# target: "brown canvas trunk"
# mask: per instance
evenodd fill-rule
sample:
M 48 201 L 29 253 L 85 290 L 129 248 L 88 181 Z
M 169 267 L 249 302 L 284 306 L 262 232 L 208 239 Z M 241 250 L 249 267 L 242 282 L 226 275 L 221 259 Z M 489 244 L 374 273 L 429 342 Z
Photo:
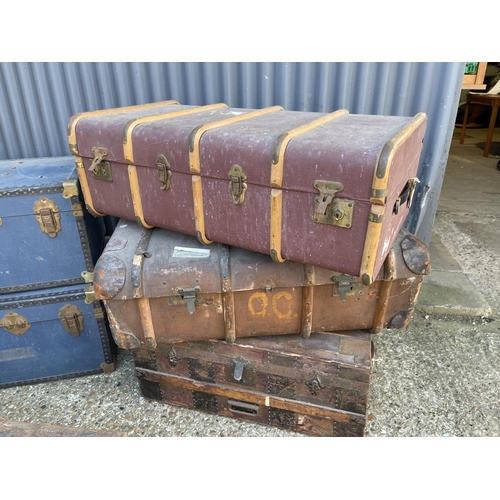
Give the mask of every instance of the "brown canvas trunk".
M 428 273 L 430 264 L 427 246 L 405 230 L 401 230 L 376 280 L 371 285 L 363 285 L 360 278 L 295 262 L 276 263 L 267 255 L 221 244 L 204 245 L 194 237 L 157 228 L 145 229 L 133 222 L 121 219 L 95 267 L 93 278 L 95 297 L 104 302 L 115 341 L 119 347 L 127 349 L 193 340 L 226 340 L 230 342 L 241 337 L 300 334 L 306 338 L 312 332 L 326 332 L 364 329 L 377 332 L 384 328 L 400 328 L 407 325 L 412 315 L 424 275 Z
M 223 104 L 204 106 L 187 106 L 168 101 L 148 105 L 91 112 L 75 115 L 68 124 L 70 150 L 74 154 L 87 206 L 96 215 L 110 215 L 137 221 L 145 227 L 159 227 L 195 236 L 204 243 L 217 242 L 270 255 L 277 262 L 289 260 L 322 267 L 362 278 L 369 285 L 378 274 L 391 247 L 408 214 L 412 199 L 426 125 L 426 114 L 406 117 L 349 114 L 345 109 L 329 113 L 285 111 L 279 106 L 258 110 L 230 108 Z
M 313 334 L 306 340 L 297 335 L 240 339 L 233 345 L 222 341 L 191 342 L 161 346 L 154 350 L 142 349 L 134 350 L 136 372 L 142 394 L 147 398 L 193 409 L 278 427 L 313 436 L 363 436 L 372 368 L 372 341 L 369 332 L 351 332 L 347 334 Z

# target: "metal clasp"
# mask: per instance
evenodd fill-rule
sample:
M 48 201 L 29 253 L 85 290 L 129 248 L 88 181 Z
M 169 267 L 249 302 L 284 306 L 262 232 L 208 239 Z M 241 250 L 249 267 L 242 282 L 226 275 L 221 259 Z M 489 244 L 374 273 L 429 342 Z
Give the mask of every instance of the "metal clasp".
M 92 150 L 93 155 L 94 153 L 94 159 L 93 159 L 89 168 L 89 171 L 93 173 L 94 174 L 96 174 L 99 169 L 99 165 L 103 160 L 105 156 L 107 156 L 108 152 L 106 149 L 102 148 L 93 147 Z
M 59 318 L 64 326 L 67 332 L 76 337 L 78 337 L 83 330 L 83 315 L 79 308 L 71 304 L 67 304 L 59 310 Z
M 365 290 L 365 286 L 361 282 L 357 281 L 354 277 L 346 274 L 340 274 L 332 277 L 332 281 L 336 283 L 337 286 L 334 285 L 332 296 L 340 296 L 341 301 L 345 302 L 348 295 L 357 295 L 355 296 L 363 295 Z
M 169 190 L 170 186 L 170 180 L 172 176 L 171 168 L 166 158 L 163 154 L 159 154 L 156 160 L 157 174 L 160 181 L 160 189 L 165 190 Z
M 340 182 L 316 180 L 313 185 L 319 192 L 319 196 L 316 196 L 313 217 L 314 222 L 348 228 L 352 227 L 352 222 L 355 204 L 354 201 L 338 199 L 334 196 L 345 188 Z
M 248 187 L 246 182 L 245 182 L 247 178 L 243 171 L 239 165 L 233 165 L 230 170 L 228 175 L 230 180 L 229 188 L 233 201 L 233 203 L 238 205 L 243 203 L 245 193 Z
M 66 330 L 69 333 L 76 337 L 83 331 L 84 327 L 84 319 L 82 313 L 78 307 L 70 304 L 67 304 L 61 308 L 58 315 Z
M 196 298 L 196 294 L 200 292 L 200 287 L 188 287 L 186 288 L 177 288 L 177 292 L 185 302 L 190 315 L 194 313 L 195 309 Z
M 31 325 L 26 318 L 14 312 L 8 312 L 0 321 L 0 327 L 13 334 L 18 336 L 24 334 L 31 326 Z
M 92 150 L 94 157 L 90 166 L 89 170 L 93 175 L 96 179 L 112 182 L 113 180 L 110 162 L 104 160 L 108 153 L 107 149 L 101 148 L 93 147 Z
M 42 232 L 49 235 L 50 237 L 54 238 L 61 229 L 60 216 L 59 210 L 55 202 L 43 197 L 34 203 L 34 212 Z

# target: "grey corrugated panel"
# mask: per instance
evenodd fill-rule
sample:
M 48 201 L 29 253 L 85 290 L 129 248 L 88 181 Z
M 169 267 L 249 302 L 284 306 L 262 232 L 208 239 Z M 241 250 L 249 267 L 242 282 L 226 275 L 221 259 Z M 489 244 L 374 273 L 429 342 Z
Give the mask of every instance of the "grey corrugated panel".
M 223 102 L 232 107 L 260 108 L 280 104 L 284 109 L 328 112 L 344 107 L 352 113 L 372 114 L 413 115 L 420 111 L 428 112 L 429 121 L 419 174 L 422 181 L 418 188 L 415 205 L 407 221 L 407 227 L 415 232 L 421 226 L 422 216 L 419 203 L 423 198 L 426 220 L 433 221 L 447 158 L 465 63 L 389 62 L 344 62 L 338 63 L 316 62 L 158 62 L 4 63 L 0 64 L 0 159 L 69 155 L 65 126 L 73 113 L 174 99 L 184 104 L 200 105 Z M 418 234 L 426 241 L 430 236 L 429 223 Z M 427 197 L 423 197 L 428 185 Z

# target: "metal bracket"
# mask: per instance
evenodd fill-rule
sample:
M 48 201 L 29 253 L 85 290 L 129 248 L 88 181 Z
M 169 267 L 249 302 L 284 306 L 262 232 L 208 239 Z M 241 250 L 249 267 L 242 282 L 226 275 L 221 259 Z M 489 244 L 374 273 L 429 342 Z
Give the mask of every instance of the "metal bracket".
M 170 186 L 170 180 L 172 176 L 171 168 L 166 158 L 163 154 L 159 154 L 156 160 L 156 164 L 158 177 L 160 181 L 160 190 L 169 190 Z
M 35 202 L 33 210 L 42 232 L 53 238 L 56 237 L 57 233 L 61 231 L 60 215 L 59 210 L 55 202 L 44 197 Z
M 262 281 L 260 288 L 264 290 L 269 293 L 270 291 L 271 293 L 275 287 L 276 289 L 276 285 L 271 278 L 267 277 Z
M 102 148 L 93 147 L 92 150 L 94 157 L 90 166 L 89 171 L 93 173 L 94 178 L 101 180 L 112 182 L 113 180 L 111 166 L 108 161 L 104 161 L 104 157 L 107 156 L 108 152 L 106 149 Z
M 25 333 L 31 326 L 31 325 L 26 318 L 14 312 L 8 312 L 0 321 L 0 327 L 5 329 L 6 331 L 15 335 L 19 336 Z
M 96 301 L 95 292 L 94 288 L 91 284 L 90 286 L 85 287 L 85 296 L 84 301 L 86 304 L 90 304 Z
M 188 287 L 184 288 L 177 288 L 177 292 L 185 302 L 190 315 L 194 313 L 195 309 L 195 305 L 197 297 L 196 294 L 200 292 L 200 287 Z
M 63 192 L 62 194 L 63 198 L 68 199 L 72 197 L 80 195 L 79 194 L 78 185 L 77 180 L 66 180 L 62 182 L 63 186 Z
M 245 174 L 239 165 L 233 165 L 230 170 L 228 175 L 230 180 L 229 188 L 233 201 L 233 203 L 238 205 L 243 203 L 246 190 L 247 190 L 247 183 L 245 182 L 247 178 Z
M 342 302 L 345 302 L 348 295 L 351 296 L 356 296 L 363 295 L 365 290 L 365 286 L 360 282 L 354 280 L 356 279 L 352 276 L 344 274 L 340 274 L 332 277 L 332 281 L 334 281 L 332 296 L 340 296 Z
M 84 330 L 84 319 L 82 313 L 78 307 L 70 304 L 67 304 L 60 309 L 58 317 L 60 318 L 67 332 L 71 334 L 76 337 Z
M 344 187 L 341 183 L 328 181 L 318 180 L 314 182 L 314 188 L 318 190 L 320 194 L 315 199 L 315 203 L 313 216 L 313 220 L 319 223 L 341 227 L 348 228 L 352 227 L 352 222 L 355 202 L 349 200 L 335 199 L 335 195 L 339 192 L 343 191 Z

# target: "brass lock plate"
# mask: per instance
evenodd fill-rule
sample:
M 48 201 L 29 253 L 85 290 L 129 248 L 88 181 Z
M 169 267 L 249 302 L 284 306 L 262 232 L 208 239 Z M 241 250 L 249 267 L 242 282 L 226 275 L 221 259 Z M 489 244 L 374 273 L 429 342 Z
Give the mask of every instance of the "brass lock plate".
M 0 327 L 4 328 L 8 332 L 18 336 L 22 335 L 32 326 L 25 317 L 13 312 L 8 312 L 0 321 Z
M 58 317 L 60 318 L 64 326 L 66 331 L 74 336 L 78 336 L 84 329 L 84 320 L 83 315 L 80 309 L 76 306 L 71 304 L 67 304 L 60 309 Z
M 247 178 L 241 167 L 238 165 L 233 165 L 230 170 L 228 176 L 230 180 L 229 187 L 230 193 L 234 204 L 238 205 L 243 203 L 246 190 L 247 190 L 247 183 L 245 182 Z
M 318 190 L 319 194 L 315 199 L 313 215 L 313 220 L 318 223 L 336 226 L 346 228 L 352 228 L 355 201 L 334 198 L 337 193 L 343 191 L 344 187 L 340 182 L 318 180 L 314 182 L 314 188 Z
M 352 276 L 344 274 L 340 274 L 332 277 L 332 281 L 334 282 L 332 296 L 340 296 L 341 300 L 345 301 L 347 296 L 359 296 L 364 294 L 366 288 L 361 281 L 356 281 L 356 279 Z
M 346 228 L 351 228 L 353 223 L 354 201 L 350 201 L 335 199 L 328 205 L 325 215 L 314 213 L 313 217 L 314 221 L 323 224 Z
M 160 190 L 169 190 L 170 186 L 170 180 L 172 176 L 171 168 L 166 158 L 163 154 L 159 154 L 156 160 L 157 173 L 160 183 Z
M 108 161 L 104 161 L 100 163 L 99 164 L 92 172 L 94 178 L 105 181 L 112 182 L 113 180 L 112 172 L 110 163 Z
M 61 231 L 61 217 L 57 206 L 54 201 L 44 197 L 43 197 L 34 203 L 34 207 L 33 208 L 36 219 L 40 226 L 41 231 L 51 237 L 56 237 L 57 233 Z
M 94 178 L 105 181 L 112 182 L 113 180 L 112 171 L 111 166 L 109 161 L 103 160 L 108 153 L 106 149 L 94 147 L 92 150 L 94 157 L 89 168 L 89 170 L 92 174 Z

